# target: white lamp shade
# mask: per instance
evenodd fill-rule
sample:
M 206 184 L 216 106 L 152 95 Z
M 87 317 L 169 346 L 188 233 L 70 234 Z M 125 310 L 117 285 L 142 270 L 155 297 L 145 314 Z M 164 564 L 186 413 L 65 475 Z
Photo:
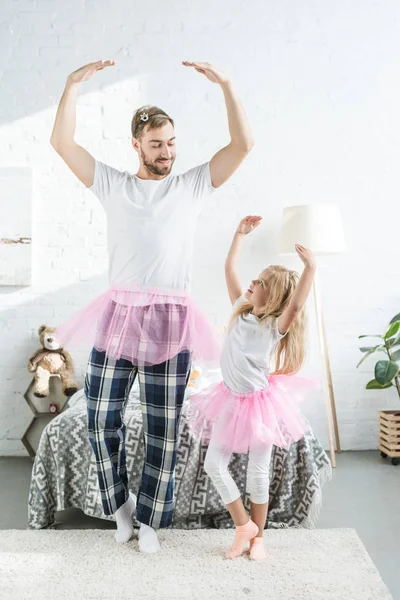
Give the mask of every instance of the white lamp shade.
M 332 254 L 341 253 L 346 251 L 346 245 L 343 227 L 339 209 L 336 205 L 330 204 L 312 204 L 305 205 L 285 207 L 283 211 L 283 216 L 279 247 L 279 254 L 295 254 L 295 244 L 299 244 L 312 250 L 314 254 Z

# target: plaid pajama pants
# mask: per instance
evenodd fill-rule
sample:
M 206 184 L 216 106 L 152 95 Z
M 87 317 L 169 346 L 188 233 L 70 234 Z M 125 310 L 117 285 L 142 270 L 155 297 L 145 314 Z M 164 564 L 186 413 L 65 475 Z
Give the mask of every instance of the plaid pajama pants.
M 123 419 L 129 393 L 137 375 L 139 380 L 144 435 L 145 453 L 141 484 L 138 492 L 136 516 L 137 520 L 156 529 L 170 526 L 173 518 L 174 486 L 174 474 L 179 433 L 179 423 L 184 396 L 190 373 L 191 355 L 186 350 L 168 361 L 154 366 L 138 367 L 124 359 L 115 360 L 107 357 L 105 353 L 93 349 L 89 361 L 85 381 L 85 390 L 88 413 L 88 433 L 90 443 L 95 455 L 104 514 L 113 515 L 119 507 L 125 503 L 129 496 L 125 448 L 125 437 L 126 429 Z

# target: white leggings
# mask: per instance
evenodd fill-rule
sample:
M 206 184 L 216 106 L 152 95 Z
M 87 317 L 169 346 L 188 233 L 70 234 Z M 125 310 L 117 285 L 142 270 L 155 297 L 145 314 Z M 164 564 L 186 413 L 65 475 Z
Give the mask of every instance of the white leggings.
M 240 492 L 228 470 L 228 465 L 232 454 L 221 449 L 216 441 L 211 440 L 206 456 L 204 466 L 205 470 L 212 480 L 225 505 L 231 503 L 240 497 Z M 250 494 L 250 500 L 256 504 L 263 504 L 269 501 L 270 463 L 272 447 L 263 445 L 258 447 L 250 449 L 247 473 L 247 490 Z

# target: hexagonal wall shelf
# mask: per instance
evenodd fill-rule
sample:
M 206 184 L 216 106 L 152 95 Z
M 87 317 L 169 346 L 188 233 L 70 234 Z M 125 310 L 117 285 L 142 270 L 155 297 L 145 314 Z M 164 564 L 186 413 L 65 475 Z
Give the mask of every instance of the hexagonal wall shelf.
M 39 445 L 40 439 L 44 429 L 50 422 L 54 417 L 54 415 L 46 415 L 39 418 L 35 416 L 30 423 L 21 440 L 29 454 L 33 459 L 36 455 L 36 452 Z
M 62 390 L 61 381 L 58 375 L 50 376 L 49 387 L 50 392 L 48 396 L 44 398 L 38 398 L 33 394 L 34 382 L 33 378 L 25 393 L 24 397 L 34 415 L 21 440 L 29 454 L 33 458 L 35 457 L 42 432 L 50 421 L 56 416 L 68 408 L 68 398 L 63 394 Z M 57 412 L 54 413 L 50 411 L 50 405 L 57 405 Z

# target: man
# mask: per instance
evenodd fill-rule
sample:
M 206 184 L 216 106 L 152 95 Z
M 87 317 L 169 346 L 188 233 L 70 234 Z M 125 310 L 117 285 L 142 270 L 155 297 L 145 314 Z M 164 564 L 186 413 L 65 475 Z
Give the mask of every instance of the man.
M 253 139 L 243 110 L 229 78 L 209 63 L 183 62 L 183 66 L 194 69 L 222 88 L 226 104 L 231 141 L 206 163 L 179 175 L 171 174 L 176 155 L 174 120 L 158 107 L 146 106 L 137 110 L 132 121 L 132 144 L 139 157 L 139 168 L 136 175 L 121 172 L 98 161 L 75 141 L 76 101 L 80 84 L 115 62 L 110 60 L 88 64 L 69 75 L 58 110 L 51 139 L 52 146 L 82 183 L 100 199 L 107 214 L 110 290 L 81 315 L 80 328 L 96 318 L 96 332 L 85 383 L 88 411 L 89 439 L 96 457 L 100 490 L 105 514 L 115 514 L 117 525 L 116 540 L 122 544 L 133 536 L 132 516 L 136 507 L 136 518 L 140 522 L 139 547 L 142 552 L 154 552 L 160 549 L 156 529 L 172 525 L 174 478 L 180 416 L 193 353 L 206 358 L 213 355 L 212 332 L 189 295 L 191 260 L 196 222 L 204 199 L 229 179 L 253 147 Z M 145 458 L 141 484 L 137 498 L 129 494 L 125 455 L 123 415 L 131 386 L 138 374 L 139 380 L 145 442 Z

